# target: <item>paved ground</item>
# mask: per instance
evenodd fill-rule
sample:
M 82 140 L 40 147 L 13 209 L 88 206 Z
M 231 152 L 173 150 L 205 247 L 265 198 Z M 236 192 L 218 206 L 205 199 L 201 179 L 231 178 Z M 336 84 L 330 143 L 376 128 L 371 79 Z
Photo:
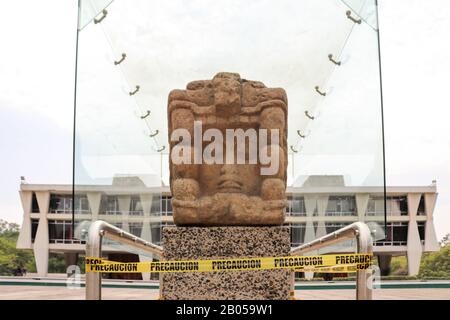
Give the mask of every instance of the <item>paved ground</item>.
M 69 289 L 65 287 L 33 286 L 16 286 L 0 285 L 0 300 L 27 300 L 31 299 L 44 300 L 57 300 L 61 299 L 68 300 L 73 300 L 84 299 L 85 288 L 75 289 Z M 374 299 L 378 299 L 382 300 L 389 299 L 406 300 L 417 299 L 421 300 L 434 299 L 450 300 L 450 289 L 380 289 L 374 290 Z M 103 299 L 108 300 L 150 300 L 157 299 L 160 291 L 152 289 L 118 288 L 103 288 Z M 330 289 L 326 290 L 296 290 L 296 298 L 303 300 L 345 300 L 354 299 L 355 291 L 343 289 L 333 290 Z
M 373 291 L 373 299 L 376 300 L 450 300 L 450 289 L 377 289 Z M 355 290 L 349 290 L 341 289 L 339 290 L 307 290 L 303 291 L 299 290 L 296 291 L 296 298 L 303 300 L 351 300 L 355 299 Z

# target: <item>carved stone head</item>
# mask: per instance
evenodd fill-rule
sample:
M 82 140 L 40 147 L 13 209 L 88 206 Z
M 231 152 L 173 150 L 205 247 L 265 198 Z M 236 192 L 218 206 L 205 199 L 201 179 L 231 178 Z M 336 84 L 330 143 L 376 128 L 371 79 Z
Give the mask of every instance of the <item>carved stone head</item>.
M 178 225 L 216 226 L 231 225 L 281 225 L 284 221 L 286 201 L 287 137 L 287 98 L 284 89 L 266 88 L 262 82 L 243 80 L 237 73 L 219 73 L 211 80 L 195 81 L 188 84 L 186 90 L 174 90 L 169 94 L 168 113 L 170 152 L 170 180 L 174 213 L 174 222 Z

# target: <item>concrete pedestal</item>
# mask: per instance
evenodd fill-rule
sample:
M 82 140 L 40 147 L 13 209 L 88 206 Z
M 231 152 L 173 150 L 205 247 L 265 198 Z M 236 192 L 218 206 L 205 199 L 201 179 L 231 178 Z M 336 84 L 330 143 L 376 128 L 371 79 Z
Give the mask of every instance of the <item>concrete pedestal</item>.
M 184 260 L 219 259 L 253 257 L 288 256 L 290 252 L 290 235 L 288 227 L 165 227 L 163 231 L 162 242 L 165 260 Z M 234 300 L 245 299 L 268 299 L 272 300 L 283 299 L 288 299 L 293 279 L 290 270 L 264 270 L 260 271 L 235 271 L 192 273 L 161 273 L 161 295 L 163 299 L 171 300 L 188 299 L 200 299 L 204 300 L 215 299 L 230 299 Z

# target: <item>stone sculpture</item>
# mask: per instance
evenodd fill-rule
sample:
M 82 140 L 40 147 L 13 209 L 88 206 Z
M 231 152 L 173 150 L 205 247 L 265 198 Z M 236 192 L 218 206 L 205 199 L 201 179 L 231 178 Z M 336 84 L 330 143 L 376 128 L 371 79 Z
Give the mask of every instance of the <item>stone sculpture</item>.
M 194 81 L 189 83 L 185 90 L 174 90 L 170 93 L 168 101 L 168 117 L 171 158 L 170 167 L 170 181 L 175 224 L 179 226 L 187 225 L 202 226 L 257 226 L 280 225 L 284 222 L 286 201 L 287 137 L 287 96 L 282 88 L 268 88 L 261 82 L 242 79 L 238 73 L 218 73 L 212 80 Z M 194 138 L 198 130 L 205 132 L 209 129 L 216 129 L 226 136 L 229 129 L 242 129 L 241 133 L 251 129 L 257 132 L 268 131 L 267 145 L 261 144 L 261 136 L 257 136 L 258 142 L 257 146 L 246 145 L 245 150 L 246 157 L 256 146 L 259 156 L 256 162 L 241 164 L 228 162 L 208 164 L 194 158 L 202 155 L 209 142 L 202 137 L 199 143 L 189 142 L 181 153 L 189 158 L 190 163 L 174 163 L 173 157 L 179 143 L 172 135 L 177 129 L 184 129 Z M 274 172 L 262 174 L 264 168 L 268 169 L 272 165 L 262 161 L 261 155 L 276 156 L 277 165 Z M 228 154 L 239 153 L 237 149 L 223 146 L 223 160 Z M 275 130 L 280 134 L 278 140 L 271 135 Z M 218 156 L 216 149 L 212 154 Z

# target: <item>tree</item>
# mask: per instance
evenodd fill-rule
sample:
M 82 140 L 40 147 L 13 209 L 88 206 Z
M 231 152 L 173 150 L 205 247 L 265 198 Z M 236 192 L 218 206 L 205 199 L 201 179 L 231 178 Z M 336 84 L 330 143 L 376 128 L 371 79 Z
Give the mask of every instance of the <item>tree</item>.
M 449 234 L 447 234 L 440 243 L 442 247 L 440 251 L 426 254 L 422 259 L 420 271 L 419 276 L 424 277 L 439 277 L 450 278 L 450 249 Z
M 450 233 L 447 233 L 439 243 L 441 247 L 444 247 L 450 244 Z
M 19 267 L 25 267 L 28 272 L 35 272 L 35 266 L 32 252 L 29 250 L 16 249 L 16 243 L 18 238 L 19 232 L 19 225 L 14 223 L 9 223 L 6 221 L 0 219 L 0 275 L 13 275 L 15 270 Z
M 18 267 L 25 267 L 28 272 L 36 272 L 36 269 L 33 252 L 31 250 L 21 249 L 17 249 L 16 245 L 20 230 L 20 226 L 15 223 L 10 223 L 4 220 L 0 219 L 0 275 L 14 275 L 15 271 Z M 56 253 L 50 253 L 49 258 L 48 273 L 65 273 L 66 269 L 64 255 Z

